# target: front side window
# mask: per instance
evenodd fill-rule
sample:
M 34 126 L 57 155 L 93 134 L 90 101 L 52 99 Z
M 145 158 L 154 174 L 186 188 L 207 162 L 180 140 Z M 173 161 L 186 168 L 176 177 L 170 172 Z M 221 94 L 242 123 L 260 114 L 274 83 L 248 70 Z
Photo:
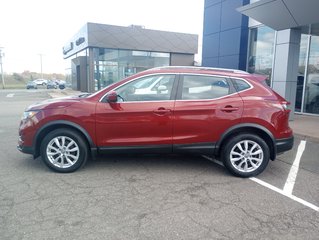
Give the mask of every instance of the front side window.
M 230 87 L 226 79 L 224 78 L 208 76 L 199 76 L 194 75 L 190 76 L 184 76 L 183 81 L 182 91 L 181 98 L 183 100 L 209 99 L 212 99 L 222 97 L 227 95 L 230 94 Z
M 131 101 L 153 101 L 170 100 L 174 82 L 175 75 L 152 75 L 154 76 L 149 76 L 134 80 L 116 89 L 116 91 L 119 97 L 119 100 L 124 102 Z

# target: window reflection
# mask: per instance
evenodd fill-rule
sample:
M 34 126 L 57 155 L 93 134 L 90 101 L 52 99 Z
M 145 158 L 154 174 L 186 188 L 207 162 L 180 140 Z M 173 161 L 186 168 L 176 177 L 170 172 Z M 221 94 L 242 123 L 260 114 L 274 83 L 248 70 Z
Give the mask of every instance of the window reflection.
M 298 68 L 297 85 L 296 94 L 295 107 L 295 111 L 297 112 L 301 112 L 302 100 L 304 84 L 305 71 L 306 63 L 307 48 L 309 35 L 306 35 L 302 34 L 301 37 L 300 47 L 299 64 Z
M 251 73 L 256 73 L 266 75 L 268 76 L 268 85 L 271 78 L 272 69 L 273 55 L 274 41 L 275 31 L 268 27 L 264 26 L 257 28 L 252 28 L 250 31 L 250 43 L 249 50 L 248 67 L 247 71 Z
M 311 42 L 309 56 L 309 60 L 307 74 L 308 72 L 307 77 L 305 89 L 305 107 L 304 111 L 308 113 L 310 113 L 319 114 L 319 36 L 312 36 L 311 38 Z
M 182 100 L 189 100 L 208 99 L 212 99 L 222 97 L 228 95 L 230 92 L 230 87 L 226 79 L 222 78 L 206 76 L 199 76 L 185 75 L 183 81 L 182 96 Z
M 152 76 L 149 76 L 135 80 L 124 85 L 116 89 L 117 94 L 122 102 L 133 101 L 157 101 L 168 100 L 171 98 L 171 94 L 175 77 L 175 75 L 156 75 Z
M 109 49 L 99 48 L 94 48 L 94 70 L 95 86 L 95 90 L 98 90 L 122 79 L 129 76 L 142 71 L 155 67 L 168 66 L 170 62 L 170 53 L 152 52 L 142 51 L 120 50 Z

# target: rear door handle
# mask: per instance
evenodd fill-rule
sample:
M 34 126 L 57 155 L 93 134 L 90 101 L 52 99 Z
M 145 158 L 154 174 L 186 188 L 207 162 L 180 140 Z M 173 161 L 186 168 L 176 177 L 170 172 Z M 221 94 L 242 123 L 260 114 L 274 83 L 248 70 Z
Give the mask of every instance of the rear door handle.
M 230 105 L 228 105 L 223 108 L 221 108 L 221 111 L 226 112 L 231 112 L 239 110 L 239 108 L 238 107 L 234 107 Z

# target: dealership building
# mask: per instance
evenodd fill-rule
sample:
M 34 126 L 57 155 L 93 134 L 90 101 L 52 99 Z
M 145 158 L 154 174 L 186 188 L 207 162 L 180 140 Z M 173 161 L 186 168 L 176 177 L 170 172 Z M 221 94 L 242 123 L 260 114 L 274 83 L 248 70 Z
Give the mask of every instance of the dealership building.
M 204 17 L 203 46 L 202 65 L 209 67 L 233 68 L 249 71 L 247 72 L 267 75 L 271 87 L 291 102 L 291 108 L 299 113 L 319 115 L 319 16 L 318 12 L 319 6 L 319 0 L 205 0 Z
M 120 80 L 135 73 L 151 68 L 171 65 L 174 66 L 190 66 L 194 65 L 194 56 L 197 52 L 198 48 L 198 36 L 193 34 L 189 34 L 161 31 L 146 29 L 142 26 L 133 26 L 125 27 L 93 23 L 87 23 L 81 29 L 63 48 L 63 56 L 70 61 L 70 75 L 73 89 L 85 92 L 93 92 Z

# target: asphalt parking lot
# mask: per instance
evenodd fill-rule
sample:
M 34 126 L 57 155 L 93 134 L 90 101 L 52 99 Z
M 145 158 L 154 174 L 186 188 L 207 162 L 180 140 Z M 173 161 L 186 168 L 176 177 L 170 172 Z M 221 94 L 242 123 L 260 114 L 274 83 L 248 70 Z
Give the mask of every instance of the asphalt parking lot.
M 16 148 L 19 122 L 22 113 L 26 106 L 32 103 L 49 97 L 47 90 L 38 90 L 0 91 L 0 205 L 0 239 L 146 239 L 319 239 L 319 143 L 296 137 L 294 149 L 278 157 L 276 161 L 270 163 L 264 173 L 253 179 L 242 179 L 231 176 L 220 164 L 205 157 L 181 155 L 113 156 L 103 156 L 93 161 L 89 161 L 83 169 L 71 174 L 60 174 L 52 172 L 42 163 L 40 158 L 34 160 L 31 156 L 20 153 Z

